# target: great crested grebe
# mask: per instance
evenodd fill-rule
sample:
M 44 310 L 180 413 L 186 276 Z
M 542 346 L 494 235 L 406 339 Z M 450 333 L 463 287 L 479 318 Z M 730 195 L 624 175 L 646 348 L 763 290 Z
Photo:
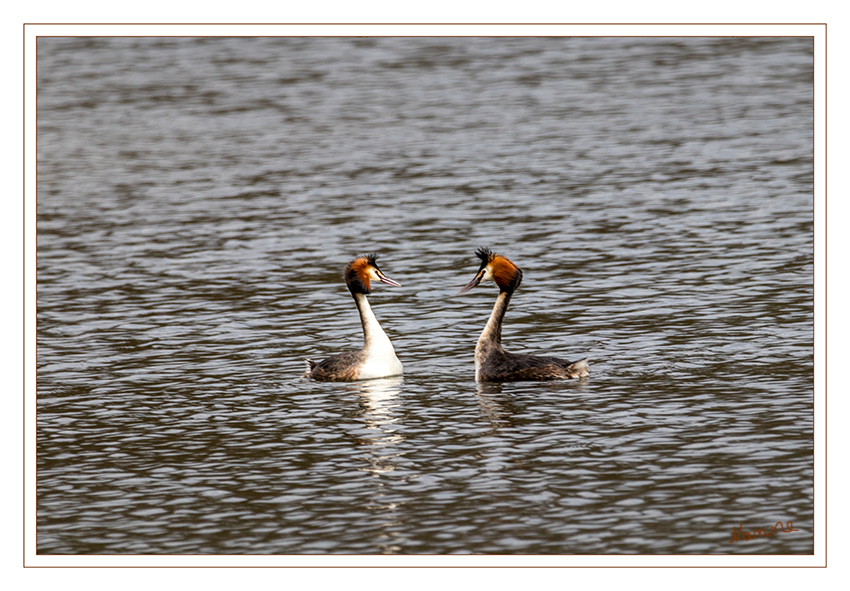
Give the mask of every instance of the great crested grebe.
M 364 334 L 364 347 L 359 351 L 345 352 L 328 358 L 318 363 L 308 359 L 308 369 L 302 377 L 322 381 L 352 381 L 401 375 L 404 369 L 396 355 L 390 340 L 380 325 L 373 312 L 366 296 L 371 293 L 371 280 L 377 280 L 392 286 L 401 287 L 401 284 L 385 276 L 376 265 L 377 255 L 370 254 L 353 259 L 345 268 L 344 277 L 346 284 L 356 303 L 360 316 Z
M 475 254 L 482 262 L 479 270 L 471 282 L 459 291 L 458 295 L 466 293 L 483 281 L 493 280 L 500 289 L 500 293 L 487 323 L 477 343 L 475 353 L 476 382 L 532 381 L 553 380 L 585 377 L 590 374 L 586 358 L 573 362 L 557 358 L 508 353 L 501 347 L 501 331 L 503 319 L 513 292 L 519 287 L 522 279 L 522 271 L 508 259 L 485 248 L 479 248 Z

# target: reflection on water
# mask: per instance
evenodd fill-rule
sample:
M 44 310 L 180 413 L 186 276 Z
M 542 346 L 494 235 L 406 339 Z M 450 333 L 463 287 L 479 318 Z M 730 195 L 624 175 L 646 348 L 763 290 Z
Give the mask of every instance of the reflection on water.
M 494 433 L 500 427 L 508 427 L 513 426 L 511 419 L 512 415 L 516 410 L 510 396 L 502 393 L 502 384 L 494 383 L 479 383 L 476 387 L 476 394 L 479 406 L 483 415 L 492 424 Z
M 400 419 L 400 406 L 399 397 L 404 378 L 398 377 L 391 377 L 364 381 L 352 384 L 350 389 L 358 393 L 364 422 L 371 433 L 362 440 L 362 445 L 369 446 L 367 458 L 368 467 L 361 469 L 377 478 L 396 469 L 400 458 L 405 454 L 398 447 L 405 439 L 392 427 Z M 404 502 L 393 501 L 391 497 L 382 490 L 385 485 L 379 480 L 373 498 L 366 508 L 382 516 L 379 526 L 382 531 L 377 534 L 375 542 L 380 554 L 394 554 L 402 551 L 402 546 L 394 543 L 398 536 L 393 530 L 404 525 L 400 509 Z
M 43 553 L 167 554 L 448 553 L 592 554 L 607 553 L 810 553 L 813 547 L 812 40 L 804 38 L 43 38 L 38 39 L 37 366 L 37 549 Z M 475 384 L 473 350 L 497 294 L 492 287 L 454 298 L 477 264 L 473 252 L 482 245 L 508 256 L 525 274 L 506 317 L 502 342 L 512 352 L 590 360 L 591 378 L 557 383 Z M 340 274 L 351 257 L 380 252 L 382 269 L 405 287 L 374 292 L 369 300 L 406 370 L 402 378 L 343 384 L 302 381 L 305 358 L 321 359 L 362 342 L 361 326 Z M 791 520 L 798 532 L 729 545 L 733 526 L 749 530 Z
M 400 394 L 403 377 L 391 377 L 358 382 L 351 386 L 352 391 L 356 388 L 363 413 L 362 417 L 368 429 L 373 432 L 362 441 L 363 445 L 373 446 L 374 455 L 369 458 L 370 468 L 365 470 L 377 475 L 396 469 L 392 461 L 400 454 L 392 453 L 392 448 L 387 447 L 403 442 L 404 438 L 396 432 L 393 426 L 400 418 L 400 403 L 398 399 Z

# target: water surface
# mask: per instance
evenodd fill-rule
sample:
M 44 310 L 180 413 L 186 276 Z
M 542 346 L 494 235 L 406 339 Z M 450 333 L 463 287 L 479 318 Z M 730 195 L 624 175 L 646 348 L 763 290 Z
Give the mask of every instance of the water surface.
M 38 42 L 37 545 L 38 553 L 181 554 L 431 553 L 594 554 L 764 553 L 805 554 L 813 552 L 813 353 L 812 40 L 798 38 L 40 38 Z M 506 255 L 523 269 L 524 279 L 507 314 L 503 342 L 509 351 L 590 359 L 591 378 L 560 383 L 475 384 L 472 352 L 498 292 L 490 285 L 455 297 L 476 271 L 479 245 Z M 352 256 L 380 252 L 381 269 L 405 287 L 376 286 L 370 301 L 406 368 L 403 378 L 344 384 L 303 381 L 304 361 L 361 346 L 360 323 L 340 273 Z M 733 527 L 767 528 L 790 520 L 798 531 L 732 544 Z

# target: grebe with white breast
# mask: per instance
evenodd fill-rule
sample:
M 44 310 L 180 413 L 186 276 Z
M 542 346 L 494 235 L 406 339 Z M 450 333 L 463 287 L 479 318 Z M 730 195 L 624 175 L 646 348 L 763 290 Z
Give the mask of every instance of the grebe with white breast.
M 508 259 L 485 248 L 479 248 L 475 254 L 482 262 L 479 270 L 471 282 L 459 291 L 458 295 L 466 293 L 483 281 L 493 280 L 499 288 L 500 292 L 488 321 L 477 343 L 475 353 L 476 381 L 483 382 L 531 381 L 552 380 L 587 377 L 589 370 L 586 358 L 573 362 L 558 358 L 508 353 L 501 346 L 501 333 L 502 323 L 511 297 L 522 281 L 522 271 Z
M 345 352 L 328 358 L 318 363 L 308 359 L 308 369 L 302 377 L 322 381 L 352 381 L 401 375 L 404 369 L 396 355 L 390 340 L 380 325 L 373 312 L 366 296 L 371 293 L 371 280 L 376 280 L 392 286 L 401 287 L 401 284 L 391 279 L 382 273 L 376 263 L 377 255 L 370 254 L 353 259 L 346 267 L 344 273 L 345 282 L 356 303 L 359 312 L 364 334 L 364 347 L 359 351 Z

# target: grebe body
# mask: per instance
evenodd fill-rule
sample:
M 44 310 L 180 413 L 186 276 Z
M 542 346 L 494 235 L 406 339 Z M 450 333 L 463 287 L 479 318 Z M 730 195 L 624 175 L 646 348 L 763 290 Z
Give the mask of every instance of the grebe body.
M 501 346 L 501 331 L 503 320 L 513 293 L 520 285 L 522 278 L 522 271 L 513 263 L 503 256 L 493 253 L 489 249 L 481 248 L 475 253 L 481 261 L 479 271 L 470 283 L 460 290 L 459 295 L 469 291 L 483 281 L 491 280 L 499 287 L 500 292 L 488 321 L 477 343 L 475 353 L 476 381 L 481 382 L 540 381 L 588 377 L 589 370 L 586 358 L 573 362 L 553 357 L 509 353 Z
M 364 345 L 361 350 L 342 353 L 318 362 L 307 359 L 308 369 L 302 377 L 322 381 L 353 381 L 402 375 L 403 367 L 396 355 L 392 344 L 374 314 L 366 296 L 371 293 L 371 280 L 376 280 L 392 286 L 401 287 L 401 284 L 384 275 L 376 265 L 377 255 L 371 254 L 353 260 L 345 268 L 344 279 L 358 309 L 364 334 Z

